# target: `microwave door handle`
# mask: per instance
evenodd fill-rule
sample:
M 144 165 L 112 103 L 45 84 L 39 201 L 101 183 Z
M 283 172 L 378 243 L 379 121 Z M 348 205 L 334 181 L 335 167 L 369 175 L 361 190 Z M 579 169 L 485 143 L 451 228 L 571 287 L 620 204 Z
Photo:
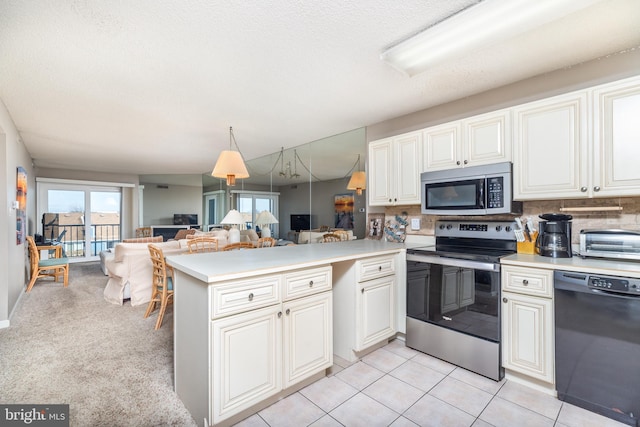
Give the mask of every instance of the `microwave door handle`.
M 479 206 L 481 209 L 485 209 L 486 204 L 485 195 L 485 191 L 484 191 L 486 184 L 486 180 L 484 180 L 484 184 L 483 182 L 479 187 Z

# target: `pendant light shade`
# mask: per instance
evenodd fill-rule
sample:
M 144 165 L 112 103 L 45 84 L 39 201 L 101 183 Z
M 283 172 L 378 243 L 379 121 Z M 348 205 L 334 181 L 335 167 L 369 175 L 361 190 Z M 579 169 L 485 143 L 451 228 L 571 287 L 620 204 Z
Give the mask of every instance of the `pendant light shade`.
M 362 191 L 366 188 L 366 174 L 364 171 L 360 171 L 360 155 L 358 155 L 357 164 L 357 169 L 352 175 L 347 185 L 347 190 L 355 190 L 357 195 L 362 195 Z
M 242 179 L 250 177 L 240 152 L 232 150 L 232 142 L 235 143 L 235 140 L 232 127 L 230 127 L 230 145 L 229 150 L 222 151 L 218 159 L 212 172 L 212 176 L 219 178 L 225 178 L 228 186 L 235 186 L 237 178 Z
M 357 171 L 353 173 L 347 186 L 347 190 L 355 190 L 357 195 L 362 195 L 362 191 L 366 188 L 366 173 L 363 171 Z

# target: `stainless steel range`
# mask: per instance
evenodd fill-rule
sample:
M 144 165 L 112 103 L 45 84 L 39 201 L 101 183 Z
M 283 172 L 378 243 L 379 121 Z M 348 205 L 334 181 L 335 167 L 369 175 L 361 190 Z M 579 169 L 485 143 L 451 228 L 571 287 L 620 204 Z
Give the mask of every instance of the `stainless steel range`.
M 407 346 L 439 358 L 498 381 L 504 376 L 500 356 L 500 258 L 516 252 L 516 240 L 513 230 L 516 223 L 508 221 L 436 221 L 436 245 L 407 249 L 407 323 L 406 342 Z

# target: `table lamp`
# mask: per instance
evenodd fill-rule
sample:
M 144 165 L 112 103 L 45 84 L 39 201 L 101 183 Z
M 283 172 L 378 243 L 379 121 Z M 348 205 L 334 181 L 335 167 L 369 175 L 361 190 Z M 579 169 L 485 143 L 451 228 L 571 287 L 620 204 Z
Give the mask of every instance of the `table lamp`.
M 268 225 L 270 224 L 279 223 L 279 222 L 272 213 L 266 210 L 261 211 L 255 221 L 256 225 L 261 227 L 261 237 L 271 237 L 271 231 Z
M 236 243 L 240 242 L 240 231 L 236 226 L 245 223 L 244 218 L 240 212 L 235 209 L 231 209 L 223 219 L 220 224 L 231 225 L 231 227 L 229 230 L 229 243 Z

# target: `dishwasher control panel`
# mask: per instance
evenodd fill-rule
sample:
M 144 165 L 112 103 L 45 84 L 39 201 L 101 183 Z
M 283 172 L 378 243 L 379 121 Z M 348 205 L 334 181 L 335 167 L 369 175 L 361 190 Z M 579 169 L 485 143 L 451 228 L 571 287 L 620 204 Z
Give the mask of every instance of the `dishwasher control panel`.
M 592 288 L 634 295 L 640 295 L 640 279 L 626 278 L 611 276 L 601 276 L 589 275 L 588 282 L 588 286 Z

